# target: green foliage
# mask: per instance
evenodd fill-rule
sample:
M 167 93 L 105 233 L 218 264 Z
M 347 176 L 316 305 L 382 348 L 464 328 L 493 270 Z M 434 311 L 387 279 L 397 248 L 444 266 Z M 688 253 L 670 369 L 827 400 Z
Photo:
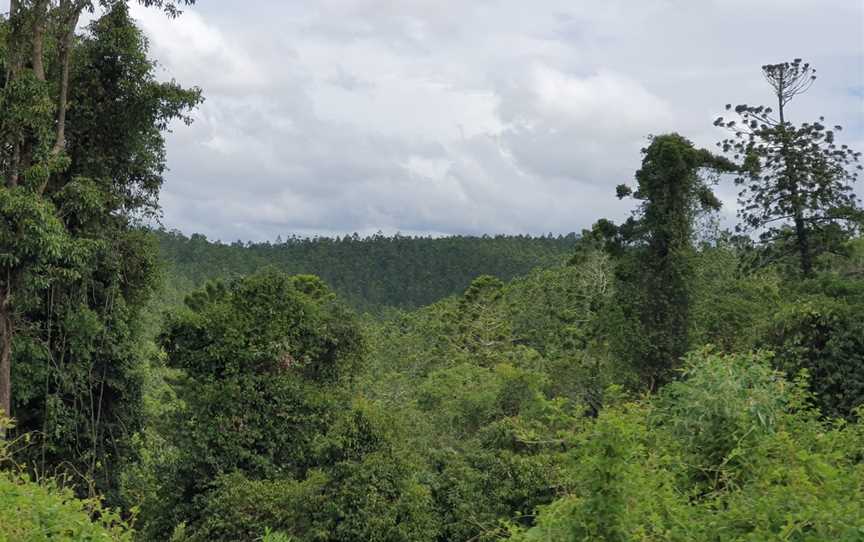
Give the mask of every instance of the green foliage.
M 631 195 L 642 202 L 630 227 L 639 247 L 619 269 L 620 286 L 618 300 L 622 309 L 619 319 L 625 319 L 630 334 L 617 338 L 619 356 L 630 361 L 642 374 L 647 385 L 652 389 L 669 378 L 680 357 L 688 350 L 689 342 L 692 278 L 692 243 L 694 235 L 694 223 L 699 213 L 719 210 L 720 203 L 700 174 L 701 170 L 727 171 L 735 168 L 730 162 L 703 149 L 696 149 L 691 142 L 677 134 L 652 137 L 650 146 L 643 150 L 643 165 L 636 173 L 638 187 L 634 192 L 626 187 L 618 187 L 619 197 Z
M 440 540 L 496 540 L 505 534 L 505 519 L 530 526 L 536 506 L 548 503 L 563 491 L 562 464 L 567 445 L 559 433 L 578 424 L 585 409 L 583 401 L 599 382 L 588 378 L 608 368 L 589 359 L 583 350 L 589 345 L 601 354 L 603 345 L 592 345 L 591 332 L 594 317 L 609 297 L 610 270 L 605 256 L 598 252 L 582 265 L 539 270 L 505 285 L 490 277 L 477 278 L 461 298 L 450 299 L 413 313 L 393 315 L 380 323 L 370 323 L 370 376 L 361 379 L 363 392 L 394 409 L 400 409 L 411 424 L 409 447 L 423 452 L 429 469 L 428 479 L 441 525 Z
M 458 453 L 451 449 L 443 449 L 431 458 L 437 474 L 431 482 L 441 526 L 440 540 L 472 540 L 485 541 L 500 540 L 506 532 L 505 522 L 510 521 L 524 525 L 532 525 L 534 509 L 555 499 L 559 492 L 561 483 L 560 455 L 551 453 L 521 453 L 493 447 L 473 447 Z
M 195 301 L 198 310 L 190 313 L 179 313 L 169 319 L 162 342 L 171 364 L 197 379 L 222 379 L 254 372 L 268 374 L 284 371 L 295 371 L 312 380 L 323 382 L 335 382 L 354 374 L 358 369 L 362 352 L 361 339 L 347 312 L 327 291 L 322 282 L 305 277 L 291 277 L 272 269 L 232 283 L 225 289 L 212 288 L 205 294 L 209 302 Z
M 460 439 L 475 433 L 497 419 L 517 415 L 525 409 L 537 408 L 534 403 L 542 401 L 542 389 L 545 382 L 544 375 L 520 369 L 508 364 L 500 364 L 491 369 L 466 363 L 433 372 L 425 380 L 420 388 L 417 398 L 419 409 L 431 412 L 436 420 L 435 426 Z
M 37 196 L 31 191 L 23 187 L 17 187 L 13 189 L 0 188 L 0 211 L 4 219 L 0 227 L 0 244 L 3 248 L 0 254 L 0 264 L 5 274 L 17 269 L 28 269 L 28 280 L 35 286 L 43 288 L 47 286 L 53 272 L 60 272 L 59 264 L 64 253 L 68 247 L 69 240 L 62 223 L 56 216 L 56 208 L 50 203 Z
M 110 193 L 110 206 L 137 213 L 148 214 L 156 213 L 158 192 L 162 184 L 166 157 L 162 134 L 174 119 L 191 122 L 188 112 L 202 102 L 200 88 L 184 89 L 175 82 L 158 82 L 155 76 L 156 64 L 148 58 L 148 41 L 131 18 L 126 3 L 118 2 L 102 17 L 94 21 L 88 28 L 88 36 L 80 42 L 71 74 L 72 104 L 69 113 L 68 152 L 72 160 L 69 174 L 93 179 L 102 191 Z
M 767 362 L 768 356 L 762 353 L 721 356 L 707 350 L 688 355 L 682 372 L 683 380 L 673 382 L 664 387 L 656 402 L 656 410 L 653 421 L 667 436 L 671 437 L 685 467 L 689 479 L 704 485 L 700 492 L 717 492 L 721 487 L 741 485 L 741 476 L 748 459 L 746 452 L 777 430 L 778 420 L 782 413 L 800 405 L 793 403 L 801 399 L 800 391 L 789 393 L 790 384 L 773 371 Z
M 436 530 L 428 490 L 417 482 L 417 466 L 406 456 L 395 452 L 392 436 L 393 420 L 369 405 L 357 404 L 328 428 L 324 428 L 310 447 L 317 455 L 316 466 L 297 479 L 284 472 L 275 472 L 262 480 L 251 469 L 237 470 L 218 476 L 196 500 L 198 506 L 194 515 L 187 515 L 182 537 L 175 534 L 176 540 L 252 540 L 264 527 L 280 531 L 300 541 L 377 540 L 431 540 Z
M 786 304 L 774 317 L 766 334 L 766 343 L 776 352 L 778 365 L 789 374 L 796 374 L 804 369 L 808 372 L 810 387 L 823 414 L 834 417 L 853 417 L 854 409 L 864 404 L 864 314 L 861 303 L 853 304 L 841 297 L 835 298 L 819 295 L 807 297 L 797 302 Z
M 0 199 L 0 340 L 12 348 L 0 350 L 0 392 L 10 389 L 19 432 L 32 434 L 35 442 L 22 452 L 22 460 L 36 472 L 66 474 L 80 495 L 103 493 L 116 505 L 118 472 L 129 451 L 129 438 L 142 424 L 142 378 L 154 349 L 147 343 L 142 311 L 160 277 L 151 234 L 138 228 L 140 217 L 154 213 L 165 166 L 164 132 L 173 119 L 189 120 L 186 112 L 200 102 L 200 92 L 156 81 L 154 63 L 147 58 L 146 39 L 129 16 L 125 2 L 111 3 L 103 16 L 93 21 L 84 35 L 74 37 L 68 47 L 59 41 L 76 25 L 71 3 L 42 3 L 42 16 L 34 3 L 18 3 L 29 22 L 9 21 L 11 32 L 3 31 L 3 77 L 12 76 L 0 90 L 0 168 L 3 176 Z M 16 57 L 44 15 L 46 56 L 60 55 L 46 64 L 46 81 L 34 66 L 15 67 Z M 68 95 L 58 90 L 66 48 L 70 80 Z M 75 9 L 85 9 L 91 3 L 75 2 Z M 12 366 L 8 376 L 1 370 Z
M 274 532 L 268 529 L 265 529 L 265 533 L 261 540 L 264 542 L 293 542 L 294 540 L 289 536 L 283 533 L 278 531 Z
M 693 264 L 694 274 L 692 285 L 690 343 L 696 345 L 711 344 L 727 353 L 745 351 L 761 345 L 765 323 L 771 320 L 782 305 L 784 296 L 782 275 L 773 269 L 763 269 L 750 273 L 744 273 L 741 269 L 742 253 L 733 246 L 722 241 L 714 246 L 704 246 L 694 256 Z
M 863 215 L 852 187 L 862 166 L 857 164 L 862 153 L 835 142 L 836 135 L 842 128 L 836 125 L 833 130 L 824 125 L 824 116 L 815 122 L 795 126 L 785 118 L 785 106 L 796 96 L 806 91 L 816 78 L 814 69 L 800 60 L 763 66 L 762 71 L 773 90 L 777 103 L 777 110 L 764 106 L 738 105 L 733 109 L 739 120 L 716 119 L 714 125 L 725 128 L 733 134 L 717 144 L 741 164 L 735 181 L 739 188 L 741 230 L 758 232 L 778 259 L 790 253 L 797 254 L 799 270 L 806 275 L 812 274 L 815 259 L 821 254 L 835 252 L 860 228 Z M 729 103 L 725 109 L 733 110 Z
M 335 295 L 313 276 L 288 277 L 272 270 L 242 280 L 213 283 L 187 297 L 188 308 L 171 316 L 163 338 L 171 361 L 183 374 L 173 377 L 181 399 L 173 419 L 148 449 L 147 476 L 129 477 L 142 501 L 143 539 L 208 540 L 258 539 L 268 529 L 296 540 L 575 540 L 855 540 L 860 524 L 862 430 L 852 414 L 848 423 L 831 421 L 809 405 L 819 379 L 789 381 L 777 370 L 789 356 L 770 340 L 787 309 L 818 296 L 854 307 L 863 299 L 853 281 L 833 273 L 791 286 L 777 270 L 743 271 L 739 246 L 722 240 L 689 250 L 691 308 L 687 341 L 718 345 L 686 355 L 680 377 L 660 388 L 656 396 L 630 400 L 614 382 L 636 389 L 635 376 L 610 353 L 610 339 L 645 340 L 626 336 L 628 319 L 618 320 L 621 283 L 613 275 L 626 262 L 595 247 L 583 247 L 576 265 L 539 269 L 508 283 L 488 276 L 477 278 L 463 294 L 413 312 L 392 311 L 357 321 L 334 309 Z M 280 345 L 297 344 L 315 352 L 336 321 L 348 321 L 364 339 L 367 362 L 339 377 L 320 379 L 294 364 L 286 370 L 268 361 L 280 357 Z M 739 353 L 760 345 L 772 347 L 779 355 Z
M 576 240 L 575 235 L 552 237 L 509 236 L 481 237 L 455 236 L 441 238 L 375 235 L 363 238 L 355 234 L 338 238 L 315 237 L 311 239 L 294 237 L 274 243 L 214 243 L 197 233 L 188 238 L 179 232 L 158 231 L 161 252 L 172 281 L 189 289 L 199 287 L 208 280 L 248 274 L 272 265 L 290 274 L 312 274 L 318 276 L 355 309 L 379 312 L 385 307 L 413 308 L 433 303 L 445 297 L 462 292 L 476 277 L 486 274 L 508 280 L 540 266 L 550 266 L 564 261 L 570 254 Z
M 228 284 L 195 310 L 177 314 L 168 321 L 161 339 L 171 366 L 182 369 L 186 376 L 180 390 L 184 408 L 176 412 L 172 428 L 172 443 L 180 454 L 162 454 L 168 461 L 161 487 L 183 487 L 179 503 L 170 504 L 152 494 L 153 501 L 145 504 L 143 512 L 164 534 L 169 524 L 199 518 L 200 498 L 206 498 L 209 480 L 237 470 L 255 478 L 301 474 L 315 463 L 314 440 L 325 430 L 335 407 L 333 393 L 326 394 L 320 386 L 349 378 L 357 368 L 363 345 L 345 312 L 328 296 L 312 298 L 296 288 L 294 284 L 309 285 L 308 279 L 301 282 L 273 270 Z
M 184 529 L 186 538 L 178 539 L 193 541 L 226 540 L 254 540 L 264 527 L 285 533 L 291 540 L 317 542 L 350 540 L 391 541 L 417 541 L 434 539 L 436 528 L 428 491 L 413 480 L 412 466 L 388 454 L 367 454 L 360 462 L 342 462 L 324 471 L 311 471 L 303 481 L 284 479 L 252 481 L 237 473 L 220 478 L 215 484 L 206 502 L 201 523 L 190 535 L 190 528 Z
M 513 333 L 520 344 L 525 344 L 547 355 L 553 355 L 578 352 L 590 346 L 591 337 L 597 314 L 613 294 L 612 266 L 609 258 L 605 252 L 596 250 L 584 254 L 581 263 L 574 265 L 537 270 L 513 281 L 506 290 L 507 311 L 513 321 Z
M 0 132 L 7 141 L 12 134 L 29 134 L 35 142 L 33 150 L 34 161 L 22 169 L 19 183 L 31 189 L 39 186 L 47 176 L 66 165 L 66 161 L 56 157 L 52 159 L 49 154 L 54 127 L 55 104 L 52 95 L 51 85 L 45 81 L 41 81 L 29 70 L 23 72 L 15 79 L 6 80 L 10 58 L 2 58 L 0 61 L 7 69 L 3 75 L 4 84 L 0 92 L 0 109 L 3 113 L 0 117 Z M 8 150 L 4 150 L 0 157 L 4 182 L 12 167 L 12 157 L 8 156 Z M 15 39 L 10 32 L 4 36 L 6 40 Z M 7 24 L 4 20 L 3 27 Z
M 54 480 L 47 479 L 38 483 L 31 480 L 29 476 L 17 472 L 14 463 L 10 470 L 0 470 L 0 542 L 30 541 L 34 542 L 53 541 L 82 542 L 95 540 L 132 541 L 132 530 L 117 512 L 103 507 L 98 498 L 77 499 L 71 490 L 63 487 Z M 13 461 L 9 453 L 10 442 L 0 438 L 0 465 Z M 0 416 L 0 431 L 4 432 L 13 426 L 8 419 Z
M 49 482 L 38 484 L 24 478 L 0 472 L 0 541 L 58 541 L 79 542 L 95 540 L 132 541 L 132 532 L 116 513 L 101 507 L 97 499 L 78 500 L 70 489 L 63 489 Z
M 688 356 L 683 380 L 667 385 L 654 400 L 618 403 L 601 412 L 599 417 L 574 435 L 573 492 L 541 509 L 535 528 L 511 528 L 515 540 L 561 541 L 580 540 L 641 541 L 651 540 L 710 541 L 780 540 L 803 541 L 860 539 L 864 509 L 864 487 L 860 482 L 864 467 L 860 452 L 864 435 L 860 423 L 822 422 L 809 406 L 803 383 L 790 383 L 770 368 L 768 356 L 761 354 L 722 356 L 706 350 Z
M 586 432 L 576 435 L 577 448 L 572 469 L 575 492 L 542 509 L 537 526 L 515 536 L 514 540 L 539 541 L 601 540 L 606 541 L 655 540 L 688 540 L 674 533 L 674 527 L 688 520 L 686 511 L 677 501 L 677 496 L 670 473 L 663 469 L 666 458 L 658 454 L 651 441 L 649 430 L 644 421 L 648 411 L 646 405 L 630 404 L 603 411 Z
M 69 471 L 77 485 L 88 494 L 116 491 L 117 467 L 126 448 L 125 440 L 139 425 L 141 417 L 140 401 L 141 391 L 140 368 L 146 355 L 142 329 L 138 321 L 141 304 L 156 277 L 153 247 L 146 233 L 131 231 L 114 238 L 113 244 L 97 243 L 82 262 L 78 280 L 51 285 L 48 295 L 28 297 L 19 304 L 30 323 L 19 335 L 14 350 L 13 376 L 16 382 L 15 405 L 21 431 L 36 433 L 37 443 L 26 451 L 28 462 L 41 472 Z
M 167 431 L 175 452 L 161 453 L 164 463 L 152 465 L 165 474 L 152 485 L 141 509 L 150 537 L 166 536 L 180 525 L 186 525 L 177 540 L 250 539 L 266 526 L 303 541 L 356 540 L 430 540 L 435 529 L 428 489 L 418 483 L 415 463 L 395 446 L 397 421 L 360 399 L 347 408 L 346 388 L 359 369 L 364 348 L 356 322 L 318 278 L 307 276 L 290 276 L 270 270 L 192 295 L 194 309 L 171 316 L 161 339 L 170 365 L 185 371 L 179 394 L 183 401 Z M 130 478 L 130 483 L 152 484 L 144 477 Z M 177 496 L 166 499 L 162 495 L 170 490 Z

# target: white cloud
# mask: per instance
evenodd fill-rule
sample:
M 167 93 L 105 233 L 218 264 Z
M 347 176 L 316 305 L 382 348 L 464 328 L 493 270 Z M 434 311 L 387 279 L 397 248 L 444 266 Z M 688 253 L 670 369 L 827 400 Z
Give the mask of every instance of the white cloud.
M 614 73 L 604 72 L 583 77 L 569 76 L 559 71 L 541 65 L 534 68 L 532 85 L 537 98 L 538 112 L 545 116 L 560 116 L 578 124 L 590 124 L 603 131 L 610 131 L 624 127 L 629 130 L 645 130 L 662 123 L 671 116 L 669 108 L 665 102 L 650 93 L 637 81 Z

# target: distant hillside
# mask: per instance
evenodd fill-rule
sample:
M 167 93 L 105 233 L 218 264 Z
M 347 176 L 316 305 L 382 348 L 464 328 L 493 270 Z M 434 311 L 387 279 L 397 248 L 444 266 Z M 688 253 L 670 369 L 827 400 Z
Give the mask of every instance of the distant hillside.
M 340 238 L 293 238 L 277 243 L 234 243 L 230 245 L 209 241 L 199 233 L 188 237 L 178 231 L 156 231 L 162 257 L 167 264 L 169 287 L 180 295 L 210 279 L 246 274 L 271 265 L 295 274 L 314 274 L 320 276 L 346 300 L 360 310 L 373 310 L 385 306 L 411 308 L 429 304 L 455 293 L 460 293 L 479 275 L 488 274 L 506 281 L 539 266 L 549 266 L 565 261 L 571 254 L 577 235 L 535 237 L 527 236 L 454 236 L 441 238 L 373 235 L 369 237 L 347 236 Z

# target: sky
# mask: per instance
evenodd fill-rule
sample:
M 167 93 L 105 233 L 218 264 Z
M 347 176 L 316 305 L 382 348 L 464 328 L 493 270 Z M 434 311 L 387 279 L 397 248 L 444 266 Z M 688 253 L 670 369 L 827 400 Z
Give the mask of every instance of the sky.
M 168 170 L 161 198 L 164 226 L 223 240 L 271 240 L 279 236 L 389 233 L 428 234 L 567 233 L 589 227 L 597 218 L 625 219 L 635 204 L 615 199 L 615 185 L 631 182 L 648 135 L 675 131 L 710 149 L 725 134 L 711 124 L 727 103 L 772 103 L 760 66 L 801 57 L 816 67 L 818 79 L 809 92 L 795 99 L 787 110 L 793 121 L 813 120 L 824 114 L 827 124 L 843 124 L 842 141 L 864 151 L 864 0 L 375 0 L 200 0 L 177 19 L 168 19 L 158 11 L 137 7 L 132 11 L 149 38 L 159 77 L 201 87 L 206 98 L 189 127 L 179 123 L 167 138 Z M 734 221 L 736 192 L 729 182 L 716 187 L 724 205 L 724 222 Z

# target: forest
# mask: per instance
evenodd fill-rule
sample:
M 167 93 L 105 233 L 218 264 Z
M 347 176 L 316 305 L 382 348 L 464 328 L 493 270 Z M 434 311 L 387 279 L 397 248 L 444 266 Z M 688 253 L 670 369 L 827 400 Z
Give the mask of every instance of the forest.
M 0 542 L 79 541 L 453 542 L 532 541 L 864 541 L 864 212 L 855 193 L 860 153 L 843 142 L 842 128 L 822 118 L 798 124 L 786 120 L 796 98 L 817 83 L 814 67 L 799 59 L 754 68 L 768 105 L 725 105 L 726 115 L 713 121 L 718 144 L 708 151 L 678 133 L 648 135 L 632 185 L 609 186 L 608 197 L 632 201 L 632 216 L 620 223 L 601 217 L 577 234 L 426 237 L 386 235 L 305 238 L 226 244 L 156 226 L 167 162 L 166 132 L 189 122 L 207 90 L 160 80 L 145 37 L 123 2 L 13 0 L 0 30 Z M 719 184 L 738 188 L 738 223 L 728 228 L 720 220 Z M 191 0 L 143 0 L 148 9 L 176 18 Z
M 547 267 L 565 263 L 572 255 L 576 240 L 575 234 L 542 237 L 501 235 L 478 237 L 471 236 L 417 237 L 398 235 L 386 236 L 381 233 L 365 237 L 355 234 L 334 238 L 278 238 L 275 242 L 226 244 L 210 242 L 200 233 L 188 237 L 177 231 L 155 230 L 168 288 L 163 291 L 167 302 L 181 302 L 185 294 L 209 280 L 243 276 L 272 265 L 289 274 L 310 274 L 318 276 L 348 304 L 360 312 L 377 312 L 388 307 L 408 309 L 421 307 L 465 290 L 474 278 L 487 274 L 506 280 L 522 275 L 536 267 Z

